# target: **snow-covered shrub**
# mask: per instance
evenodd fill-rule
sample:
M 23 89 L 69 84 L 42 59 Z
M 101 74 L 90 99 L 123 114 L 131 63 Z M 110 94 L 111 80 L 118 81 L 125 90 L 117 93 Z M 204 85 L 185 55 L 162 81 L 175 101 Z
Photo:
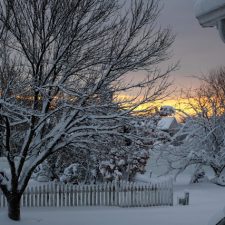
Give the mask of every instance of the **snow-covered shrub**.
M 48 182 L 52 180 L 53 176 L 53 175 L 48 164 L 46 162 L 41 164 L 36 168 L 36 169 L 32 176 L 32 178 L 38 181 L 39 182 Z
M 65 168 L 63 173 L 60 177 L 60 181 L 66 183 L 78 184 L 79 182 L 79 181 L 83 180 L 82 177 L 83 173 L 82 168 L 78 163 L 75 163 Z
M 220 177 L 213 177 L 215 178 L 211 179 L 211 183 L 212 182 L 219 185 L 224 186 L 225 186 L 225 176 L 223 175 L 218 176 Z
M 107 159 L 100 162 L 99 167 L 100 172 L 104 180 L 110 181 L 115 180 L 122 180 L 120 179 L 128 180 L 132 180 L 136 173 L 141 173 L 145 172 L 145 166 L 149 157 L 149 155 L 148 151 L 143 149 L 142 150 L 138 149 L 138 147 L 136 151 L 129 152 L 129 148 L 125 149 L 127 150 L 117 150 L 117 151 L 114 149 L 108 154 Z
M 107 138 L 107 142 L 98 144 L 98 140 L 90 137 L 89 141 L 93 141 L 89 148 L 90 149 L 74 149 L 74 152 L 70 149 L 66 149 L 59 154 L 56 154 L 50 157 L 47 162 L 52 172 L 54 179 L 62 179 L 67 182 L 71 182 L 70 179 L 65 178 L 65 169 L 71 167 L 69 166 L 79 164 L 82 168 L 80 176 L 76 178 L 78 183 L 92 183 L 117 180 L 132 180 L 136 173 L 145 173 L 145 166 L 149 157 L 149 150 L 157 140 L 161 140 L 162 136 L 156 127 L 157 123 L 160 118 L 150 117 L 146 118 L 134 117 L 132 121 L 123 121 L 127 124 L 122 128 L 125 136 L 118 137 L 113 135 Z M 134 140 L 128 137 L 134 136 Z M 137 135 L 141 137 L 137 140 Z
M 191 183 L 199 183 L 208 182 L 209 180 L 205 173 L 205 172 L 202 168 L 198 168 L 200 169 L 197 169 L 192 177 L 192 178 L 190 182 Z

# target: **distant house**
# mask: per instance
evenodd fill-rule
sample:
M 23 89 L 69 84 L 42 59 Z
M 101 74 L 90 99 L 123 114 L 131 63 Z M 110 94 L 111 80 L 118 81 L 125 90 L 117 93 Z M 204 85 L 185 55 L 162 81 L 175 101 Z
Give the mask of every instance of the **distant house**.
M 162 117 L 159 121 L 157 125 L 157 127 L 158 129 L 168 133 L 171 135 L 173 135 L 178 131 L 180 126 L 175 117 Z

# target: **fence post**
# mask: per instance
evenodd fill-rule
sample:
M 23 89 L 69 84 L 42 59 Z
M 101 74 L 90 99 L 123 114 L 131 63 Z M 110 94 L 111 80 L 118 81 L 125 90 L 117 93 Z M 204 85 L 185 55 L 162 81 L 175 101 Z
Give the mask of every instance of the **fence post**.
M 170 183 L 170 200 L 171 198 L 170 202 L 170 206 L 173 206 L 173 179 L 171 176 Z
M 100 185 L 100 189 L 101 193 L 100 191 L 101 195 L 101 203 L 100 201 L 101 206 L 104 206 L 104 184 L 102 184 Z
M 116 181 L 115 184 L 115 206 L 120 206 L 119 193 L 120 186 L 118 185 L 120 185 L 119 181 Z
M 108 206 L 112 205 L 111 204 L 111 182 L 110 182 L 108 183 L 107 183 L 108 197 Z
M 90 193 L 89 197 L 90 201 L 89 199 L 89 205 L 92 206 L 93 204 L 93 199 L 92 201 L 93 195 L 93 189 L 91 184 L 89 189 L 87 189 Z
M 3 202 L 2 198 L 3 194 L 1 190 L 0 191 L 0 209 L 2 206 L 2 202 Z
M 28 187 L 26 191 L 27 193 L 26 203 L 26 207 L 30 207 L 30 188 Z
M 59 198 L 58 188 L 57 183 L 54 183 L 53 189 L 54 191 L 53 197 L 54 205 L 55 207 L 59 206 L 58 200 Z
M 58 191 L 59 201 L 59 207 L 62 207 L 62 190 L 61 183 L 58 187 Z
M 1 201 L 2 199 L 2 207 L 5 207 L 6 203 L 5 205 L 6 199 L 6 198 L 2 192 Z
M 70 184 L 66 184 L 65 188 L 66 196 L 65 195 L 66 199 L 66 205 L 67 207 L 70 206 L 69 204 L 71 202 L 68 200 L 70 200 L 69 196 L 70 198 L 69 194 L 70 196 L 69 188 Z
M 68 186 L 69 198 L 69 205 L 70 207 L 73 206 L 73 192 L 72 185 L 70 185 Z
M 77 206 L 78 204 L 78 186 L 73 186 L 73 202 L 74 206 Z
M 97 204 L 96 197 L 97 199 L 96 195 L 97 197 L 96 189 L 96 185 L 93 185 L 93 205 L 96 206 Z
M 134 205 L 134 185 L 133 181 L 130 185 L 130 207 L 133 207 Z
M 46 205 L 46 192 L 45 185 L 43 185 L 42 189 L 43 187 L 43 205 L 41 206 L 45 207 Z
M 100 196 L 101 191 L 100 193 L 101 189 L 100 191 L 100 187 L 101 186 L 97 185 L 97 205 L 100 206 L 100 200 L 101 194 Z
M 31 205 L 29 206 L 34 207 L 34 189 L 35 188 L 31 187 Z

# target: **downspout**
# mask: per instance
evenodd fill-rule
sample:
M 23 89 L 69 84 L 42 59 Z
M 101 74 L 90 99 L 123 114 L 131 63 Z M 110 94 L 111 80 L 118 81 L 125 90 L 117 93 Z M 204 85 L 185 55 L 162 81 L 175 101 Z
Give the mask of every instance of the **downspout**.
M 224 43 L 225 43 L 225 19 L 223 19 L 219 21 L 217 25 L 217 28 L 219 32 L 220 36 Z

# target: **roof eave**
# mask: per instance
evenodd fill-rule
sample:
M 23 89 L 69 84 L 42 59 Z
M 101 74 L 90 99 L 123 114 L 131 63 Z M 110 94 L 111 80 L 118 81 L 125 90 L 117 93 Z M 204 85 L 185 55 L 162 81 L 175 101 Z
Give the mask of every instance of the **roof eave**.
M 225 4 L 223 7 L 216 9 L 210 12 L 198 15 L 196 17 L 199 21 L 200 25 L 203 27 L 212 27 L 217 26 L 218 22 L 224 19 L 225 19 Z

